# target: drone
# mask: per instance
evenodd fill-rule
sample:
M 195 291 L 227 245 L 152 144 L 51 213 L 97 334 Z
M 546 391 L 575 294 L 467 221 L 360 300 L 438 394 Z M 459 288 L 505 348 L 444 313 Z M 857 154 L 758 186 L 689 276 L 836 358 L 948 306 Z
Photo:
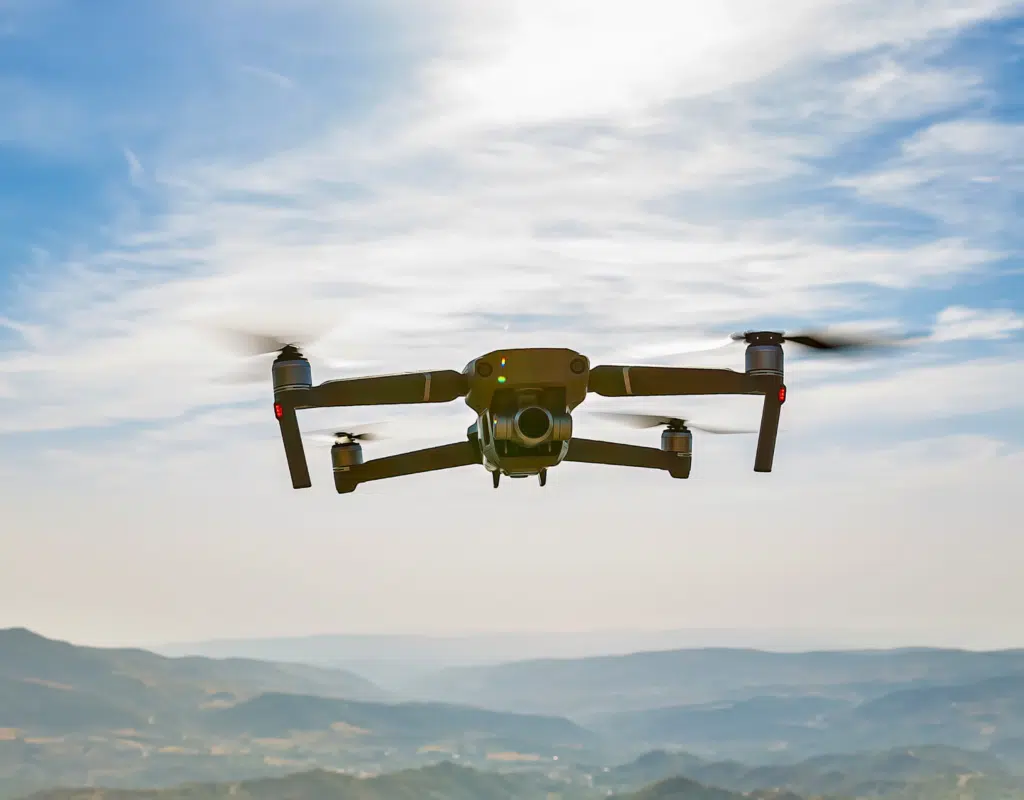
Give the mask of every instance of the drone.
M 309 488 L 312 484 L 297 415 L 303 409 L 451 403 L 462 398 L 476 416 L 462 441 L 364 461 L 361 441 L 375 437 L 350 431 L 333 431 L 331 453 L 335 488 L 339 494 L 353 493 L 360 484 L 403 476 L 473 466 L 486 468 L 496 489 L 503 475 L 515 479 L 537 476 L 540 486 L 546 486 L 549 469 L 566 462 L 659 470 L 676 479 L 689 479 L 693 452 L 692 429 L 715 433 L 758 433 L 753 468 L 756 473 L 772 472 L 781 411 L 786 399 L 783 346 L 786 342 L 821 352 L 845 352 L 878 346 L 880 340 L 811 333 L 790 335 L 772 331 L 748 331 L 729 338 L 745 344 L 745 370 L 660 366 L 592 365 L 586 356 L 572 349 L 526 348 L 491 351 L 472 360 L 460 371 L 442 370 L 335 379 L 313 385 L 311 365 L 296 343 L 273 337 L 259 337 L 263 354 L 278 353 L 272 364 L 273 404 L 293 489 Z M 608 398 L 742 395 L 763 397 L 759 429 L 751 432 L 699 426 L 682 417 L 606 413 L 639 428 L 663 428 L 659 448 L 574 437 L 573 412 L 592 394 Z

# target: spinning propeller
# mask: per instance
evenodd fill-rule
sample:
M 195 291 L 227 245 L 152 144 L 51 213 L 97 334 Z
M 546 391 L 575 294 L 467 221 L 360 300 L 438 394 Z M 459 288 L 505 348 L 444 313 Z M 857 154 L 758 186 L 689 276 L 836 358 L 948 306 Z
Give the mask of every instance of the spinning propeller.
M 807 330 L 796 333 L 788 333 L 781 331 L 759 331 L 750 330 L 740 333 L 734 333 L 725 337 L 705 333 L 698 344 L 692 346 L 668 344 L 642 348 L 647 357 L 663 358 L 716 350 L 742 342 L 748 344 L 788 344 L 797 345 L 809 352 L 820 355 L 854 355 L 871 352 L 884 352 L 894 350 L 902 344 L 920 339 L 922 334 L 887 335 L 876 333 L 863 333 Z
M 325 429 L 309 432 L 304 435 L 314 441 L 327 444 L 350 444 L 363 441 L 377 441 L 388 438 L 379 432 L 383 426 L 379 424 L 351 427 L 347 430 Z
M 305 357 L 309 346 L 324 338 L 327 332 L 297 331 L 273 333 L 233 328 L 217 327 L 214 332 L 232 350 L 247 361 L 243 368 L 225 377 L 228 382 L 237 383 L 265 382 L 269 379 L 270 365 L 264 356 L 273 355 L 284 359 Z M 311 359 L 316 372 L 320 374 L 322 365 L 334 370 L 352 368 L 369 362 L 337 362 L 315 357 Z
M 608 418 L 630 427 L 644 429 L 665 426 L 672 430 L 691 429 L 713 434 L 739 434 L 756 433 L 757 429 L 744 429 L 701 425 L 682 418 L 648 414 L 621 412 L 592 412 L 597 416 Z
M 732 341 L 742 341 L 748 344 L 775 344 L 792 343 L 816 351 L 828 351 L 838 353 L 850 353 L 894 347 L 899 342 L 912 337 L 908 336 L 899 337 L 885 336 L 878 334 L 846 334 L 809 331 L 795 334 L 789 334 L 782 332 L 760 331 L 747 331 L 743 333 L 735 333 L 730 336 Z

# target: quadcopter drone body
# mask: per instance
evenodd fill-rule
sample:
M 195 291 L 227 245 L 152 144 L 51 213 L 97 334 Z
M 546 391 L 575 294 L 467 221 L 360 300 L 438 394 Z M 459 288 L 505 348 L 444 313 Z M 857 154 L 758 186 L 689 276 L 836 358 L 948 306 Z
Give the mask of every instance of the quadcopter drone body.
M 490 472 L 496 489 L 503 474 L 513 479 L 537 475 L 541 486 L 546 484 L 547 471 L 565 461 L 663 470 L 679 480 L 690 477 L 693 436 L 684 419 L 656 418 L 655 424 L 665 424 L 660 447 L 646 447 L 574 437 L 572 413 L 592 394 L 608 397 L 727 395 L 757 395 L 764 396 L 754 466 L 756 472 L 771 472 L 781 410 L 785 397 L 782 342 L 800 340 L 777 333 L 750 333 L 734 336 L 746 342 L 746 369 L 742 372 L 725 369 L 610 365 L 592 366 L 586 356 L 569 349 L 528 348 L 494 351 L 470 361 L 462 371 L 444 370 L 333 380 L 313 386 L 310 363 L 294 345 L 282 346 L 272 366 L 275 406 L 293 488 L 308 488 L 311 482 L 296 411 L 310 408 L 447 403 L 462 398 L 477 416 L 463 441 L 366 461 L 358 437 L 340 433 L 331 449 L 335 486 L 339 493 L 353 492 L 361 482 L 480 464 Z M 806 346 L 826 348 L 831 345 L 802 341 Z

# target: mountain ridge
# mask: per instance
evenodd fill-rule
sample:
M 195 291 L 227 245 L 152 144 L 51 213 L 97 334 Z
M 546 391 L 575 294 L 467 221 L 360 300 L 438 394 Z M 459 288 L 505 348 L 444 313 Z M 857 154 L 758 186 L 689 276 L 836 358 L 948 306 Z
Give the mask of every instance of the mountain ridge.
M 164 800 L 216 800 L 232 797 L 242 800 L 393 800 L 423 800 L 430 797 L 447 800 L 542 800 L 553 797 L 563 800 L 596 800 L 607 795 L 538 775 L 485 772 L 456 765 L 449 761 L 428 767 L 362 778 L 322 769 L 311 770 L 282 777 L 217 784 L 190 784 L 158 791 L 102 790 L 102 795 L 94 789 L 57 789 L 26 795 L 22 800 Z M 743 800 L 744 795 L 702 785 L 687 778 L 678 777 L 663 781 L 634 793 L 616 794 L 612 800 Z M 784 800 L 802 800 L 794 795 Z

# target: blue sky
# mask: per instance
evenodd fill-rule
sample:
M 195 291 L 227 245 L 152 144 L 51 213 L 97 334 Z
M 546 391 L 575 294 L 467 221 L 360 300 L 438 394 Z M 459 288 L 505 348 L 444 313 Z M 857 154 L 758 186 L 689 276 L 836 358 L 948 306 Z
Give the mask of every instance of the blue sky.
M 493 7 L 464 0 L 408 5 L 395 2 L 106 3 L 98 10 L 62 0 L 0 0 L 0 476 L 0 502 L 17 559 L 0 572 L 0 621 L 86 638 L 125 641 L 350 629 L 423 630 L 465 609 L 458 597 L 496 587 L 472 617 L 454 616 L 444 629 L 776 626 L 805 598 L 845 577 L 849 592 L 807 611 L 806 625 L 875 635 L 890 622 L 915 641 L 1005 642 L 1008 597 L 1022 597 L 1005 565 L 1020 562 L 1008 482 L 1024 462 L 1024 269 L 1021 226 L 1024 8 L 1002 0 L 761 4 L 732 0 L 711 11 L 694 2 L 515 2 Z M 740 367 L 740 349 L 671 356 L 700 332 L 826 324 L 884 325 L 924 332 L 927 338 L 894 358 L 832 363 L 789 354 L 790 391 L 775 474 L 754 480 L 751 443 L 705 441 L 689 485 L 568 465 L 539 497 L 531 484 L 495 496 L 483 472 L 409 478 L 334 496 L 320 450 L 310 450 L 314 489 L 290 490 L 264 386 L 223 382 L 238 362 L 204 335 L 204 326 L 217 322 L 329 328 L 316 349 L 317 378 L 368 371 L 456 367 L 494 347 L 561 343 L 602 358 Z M 464 407 L 309 414 L 308 428 L 388 417 L 403 434 L 378 453 L 457 439 L 469 421 Z M 932 560 L 889 558 L 870 565 L 890 591 L 868 594 L 856 572 L 871 552 L 862 525 Z M 745 397 L 669 408 L 653 401 L 630 406 L 743 424 L 757 414 Z M 576 605 L 613 564 L 634 595 Z M 767 581 L 719 607 L 713 573 Z M 609 522 L 623 501 L 642 509 L 644 546 Z M 338 585 L 328 567 L 352 557 L 333 533 L 341 518 L 362 559 Z M 395 557 L 394 539 L 430 510 L 430 537 L 405 542 L 408 563 Z M 760 523 L 763 503 L 774 509 L 764 553 L 736 536 Z M 644 434 L 605 428 L 581 414 L 577 429 L 643 444 Z M 957 534 L 968 510 L 984 533 L 984 556 Z M 295 587 L 293 601 L 271 608 L 260 590 L 268 582 Z M 941 592 L 969 559 L 982 559 L 959 596 Z M 898 614 L 872 605 L 913 585 L 916 599 Z M 538 588 L 532 610 L 519 612 L 509 599 L 525 582 Z M 682 491 L 694 524 L 679 532 L 672 503 Z M 54 586 L 27 585 L 33 563 L 55 571 Z M 479 516 L 497 517 L 486 547 L 475 535 Z M 377 609 L 356 619 L 329 611 L 348 603 Z M 517 558 L 525 541 L 548 549 L 549 559 Z M 183 611 L 175 588 L 186 575 L 195 597 Z M 393 587 L 411 573 L 420 587 L 396 598 Z M 214 563 L 237 565 L 230 591 Z M 928 544 L 941 538 L 955 554 L 939 558 Z M 839 544 L 809 547 L 828 529 Z M 69 608 L 65 590 L 93 598 Z

